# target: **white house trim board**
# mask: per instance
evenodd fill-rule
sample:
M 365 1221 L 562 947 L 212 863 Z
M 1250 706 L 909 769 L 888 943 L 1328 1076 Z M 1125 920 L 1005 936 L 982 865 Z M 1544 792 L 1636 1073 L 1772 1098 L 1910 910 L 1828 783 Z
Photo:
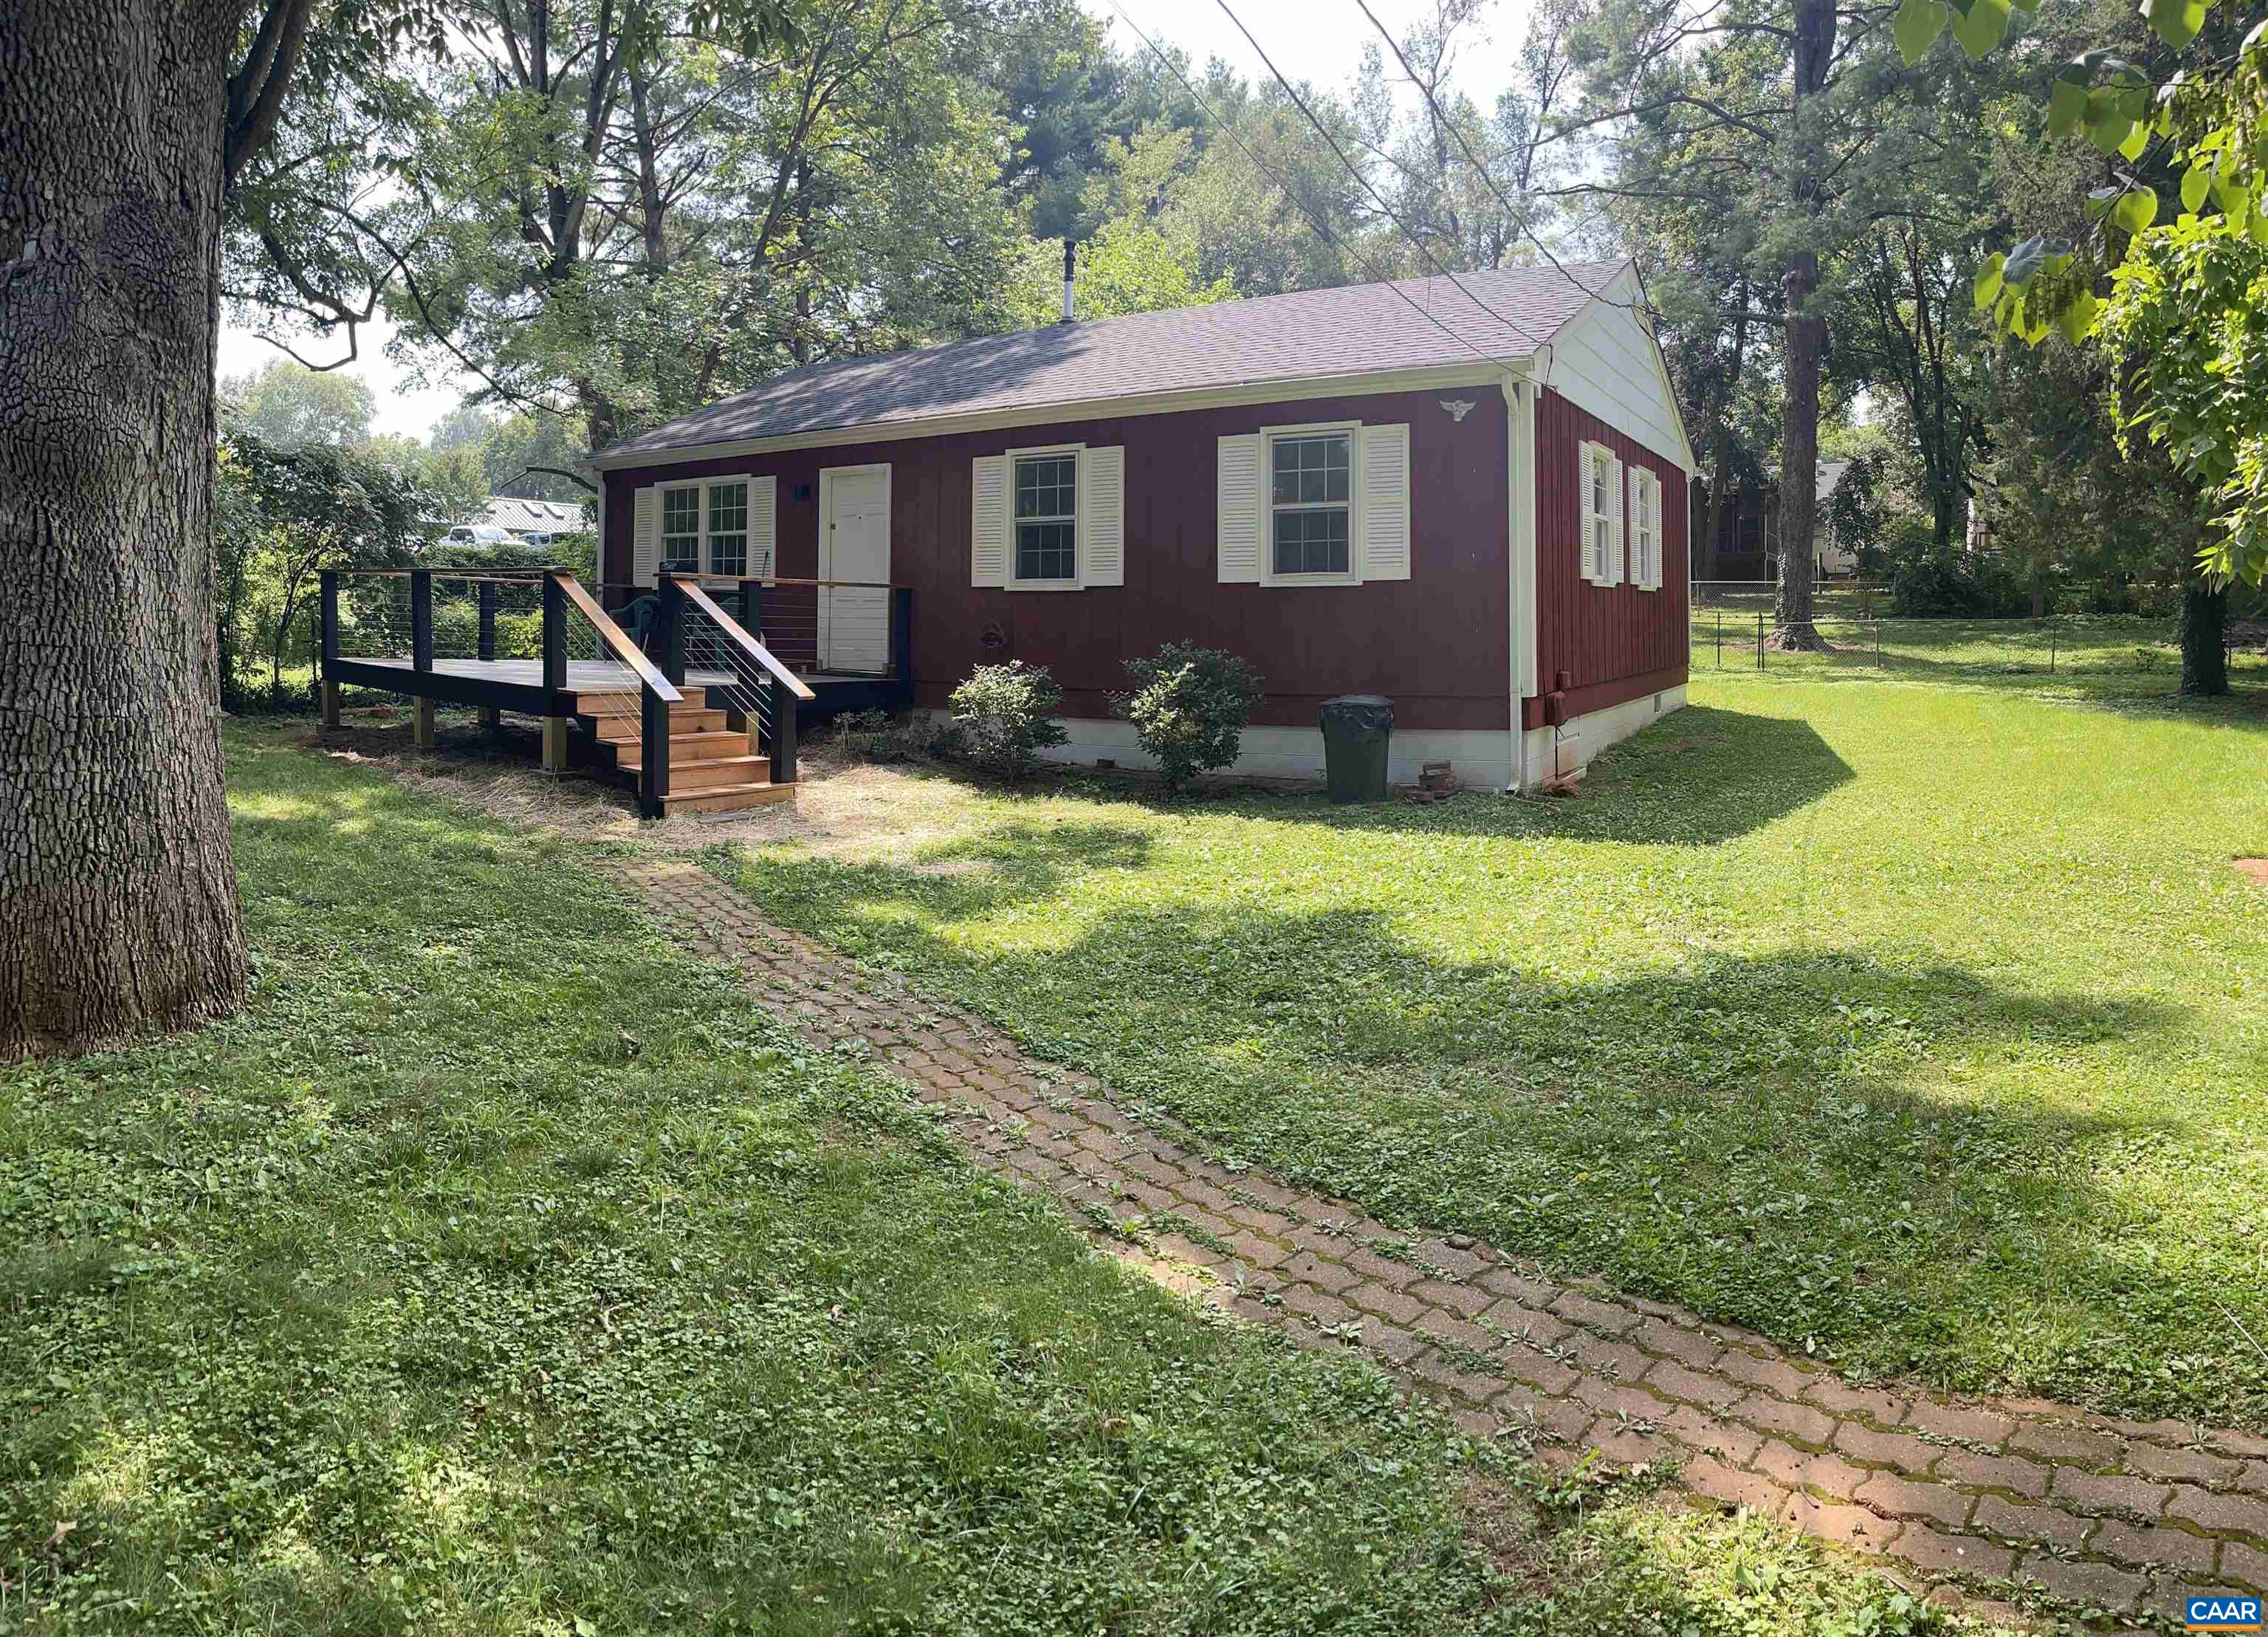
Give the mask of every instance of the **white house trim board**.
M 1696 469 L 1695 458 L 1660 349 L 1642 311 L 1643 291 L 1634 269 L 1627 269 L 1550 337 L 1548 385 L 1565 398 L 1655 454 L 1675 460 L 1689 475 Z
M 1522 724 L 1525 699 L 1535 694 L 1539 645 L 1535 388 L 1508 374 L 1499 383 L 1507 405 L 1506 490 L 1508 603 L 1510 622 L 1508 696 L 1512 768 L 1506 781 L 1515 787 L 1524 786 L 1528 778 Z
M 795 433 L 779 437 L 703 444 L 663 450 L 603 453 L 585 463 L 594 470 L 646 468 L 786 452 L 1182 412 L 1186 410 L 1263 405 L 1315 399 L 1493 386 L 1506 371 L 1502 362 L 1488 361 L 1472 365 L 1322 377 L 1075 401 L 1005 410 L 969 412 Z

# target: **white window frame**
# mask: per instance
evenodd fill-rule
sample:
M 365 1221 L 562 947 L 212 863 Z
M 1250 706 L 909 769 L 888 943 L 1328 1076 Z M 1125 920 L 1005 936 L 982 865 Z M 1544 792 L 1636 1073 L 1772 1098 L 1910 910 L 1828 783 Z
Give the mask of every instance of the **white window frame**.
M 1627 563 L 1625 527 L 1627 484 L 1624 475 L 1627 468 L 1609 445 L 1587 439 L 1579 443 L 1579 565 L 1583 581 L 1594 586 L 1611 587 L 1624 583 Z M 1610 501 L 1612 512 L 1598 512 L 1592 505 L 1594 490 L 1594 461 L 1605 459 L 1610 468 L 1603 485 L 1596 485 Z M 1609 543 L 1605 564 L 1594 567 L 1594 524 L 1602 521 L 1608 525 Z
M 1086 444 L 1081 442 L 1006 449 L 1004 453 L 1006 460 L 1006 533 L 1004 588 L 1012 591 L 1078 591 L 1086 589 L 1086 574 L 1088 567 L 1082 503 L 1085 498 Z M 1074 510 L 1071 518 L 1074 575 L 1069 578 L 1023 579 L 1017 576 L 1019 522 L 1016 513 L 1017 469 L 1020 460 L 1060 458 L 1068 456 L 1074 461 L 1072 491 Z
M 670 494 L 691 490 L 696 496 L 695 561 L 691 569 L 670 571 L 697 579 L 725 573 L 716 567 L 712 538 L 711 490 L 718 486 L 738 485 L 743 488 L 743 527 L 737 532 L 742 538 L 742 566 L 738 575 L 747 576 L 755 559 L 756 493 L 759 474 L 730 473 L 656 484 L 655 557 L 657 573 L 667 566 L 665 541 L 685 536 L 670 535 L 665 527 Z
M 1339 421 L 1261 427 L 1259 455 L 1260 584 L 1289 586 L 1356 586 L 1365 583 L 1362 520 L 1362 421 Z M 1342 434 L 1347 438 L 1350 461 L 1348 512 L 1349 568 L 1346 572 L 1278 573 L 1274 529 L 1277 509 L 1273 496 L 1273 451 L 1277 439 Z
M 737 531 L 741 540 L 741 567 L 734 572 L 739 575 L 747 575 L 752 551 L 755 482 L 750 474 L 738 474 L 703 478 L 700 483 L 702 498 L 701 525 L 701 573 L 719 574 L 725 572 L 716 566 L 712 537 L 712 490 L 718 487 L 736 484 L 742 488 L 742 527 Z
M 707 479 L 695 479 L 688 482 L 666 483 L 658 486 L 655 543 L 657 576 L 663 571 L 700 574 L 707 557 Z M 666 527 L 671 495 L 689 490 L 695 495 L 696 527 L 691 536 L 694 542 L 694 557 L 691 570 L 672 567 L 667 542 L 686 537 L 682 532 L 674 534 Z
M 1640 591 L 1654 592 L 1661 586 L 1660 541 L 1661 537 L 1660 498 L 1662 486 L 1656 474 L 1644 466 L 1629 467 L 1632 495 L 1631 537 L 1632 562 L 1629 577 L 1630 583 Z

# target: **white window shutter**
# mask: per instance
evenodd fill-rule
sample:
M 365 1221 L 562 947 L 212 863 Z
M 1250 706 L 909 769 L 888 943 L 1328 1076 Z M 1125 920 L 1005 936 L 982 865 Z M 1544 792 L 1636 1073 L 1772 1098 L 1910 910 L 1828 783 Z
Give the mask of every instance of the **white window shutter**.
M 1410 461 L 1410 428 L 1406 424 L 1363 427 L 1359 431 L 1361 529 L 1362 550 L 1359 572 L 1364 580 L 1405 580 L 1410 578 L 1411 548 Z
M 632 581 L 638 586 L 652 586 L 657 584 L 659 548 L 660 490 L 658 485 L 640 488 L 635 492 L 634 505 Z
M 1262 540 L 1261 436 L 1255 434 L 1220 437 L 1218 440 L 1217 485 L 1217 579 L 1219 583 L 1257 583 L 1260 578 Z
M 1009 541 L 1009 462 L 1005 454 L 975 458 L 972 461 L 972 586 L 1003 588 L 1008 578 Z
M 1662 481 L 1652 472 L 1638 472 L 1638 478 L 1646 498 L 1646 589 L 1654 593 L 1662 588 Z
M 747 509 L 748 538 L 746 571 L 749 575 L 770 579 L 776 575 L 777 515 L 777 476 L 748 476 Z
M 1625 487 L 1624 465 L 1618 457 L 1609 456 L 1611 475 L 1609 487 L 1609 505 L 1612 510 L 1609 530 L 1610 557 L 1604 582 L 1609 586 L 1621 584 L 1625 578 Z
M 1598 540 L 1594 461 L 1597 458 L 1594 446 L 1586 441 L 1579 445 L 1579 482 L 1580 499 L 1580 560 L 1582 577 L 1592 584 L 1598 584 L 1604 571 Z
M 1092 586 L 1119 586 L 1124 584 L 1124 446 L 1086 447 L 1079 459 L 1081 486 L 1078 535 L 1081 583 Z

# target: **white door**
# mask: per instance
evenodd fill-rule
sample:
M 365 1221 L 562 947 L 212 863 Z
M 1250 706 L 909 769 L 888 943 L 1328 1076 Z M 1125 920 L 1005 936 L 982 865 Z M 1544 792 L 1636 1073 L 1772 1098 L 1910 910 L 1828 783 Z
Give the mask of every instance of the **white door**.
M 821 542 L 820 579 L 851 583 L 822 586 L 819 601 L 819 660 L 821 670 L 879 675 L 888 666 L 890 552 L 888 467 L 836 468 L 826 473 L 828 504 Z

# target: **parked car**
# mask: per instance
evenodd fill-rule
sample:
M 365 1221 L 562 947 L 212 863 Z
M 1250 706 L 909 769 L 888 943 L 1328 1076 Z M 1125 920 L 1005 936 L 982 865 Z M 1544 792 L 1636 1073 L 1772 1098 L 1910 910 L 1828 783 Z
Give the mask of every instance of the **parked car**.
M 517 538 L 510 531 L 494 526 L 477 524 L 455 526 L 447 530 L 442 538 L 443 543 L 453 546 L 473 546 L 484 548 L 517 543 Z

